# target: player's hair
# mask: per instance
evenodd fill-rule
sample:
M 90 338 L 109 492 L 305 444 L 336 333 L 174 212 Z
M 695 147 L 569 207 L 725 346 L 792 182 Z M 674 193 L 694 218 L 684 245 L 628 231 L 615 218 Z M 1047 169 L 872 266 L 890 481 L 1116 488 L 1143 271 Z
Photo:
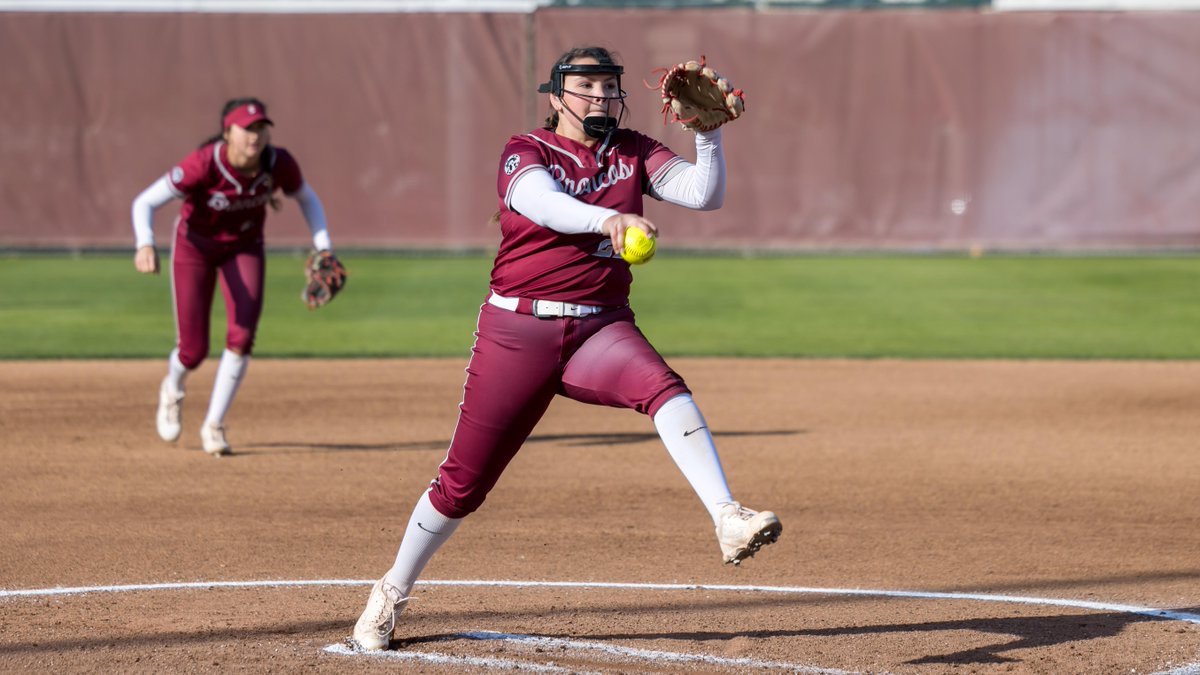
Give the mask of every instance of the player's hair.
M 224 124 L 225 116 L 237 108 L 244 105 L 253 104 L 259 107 L 265 116 L 267 109 L 266 104 L 256 97 L 241 97 L 228 100 L 222 108 L 219 120 L 220 131 L 202 142 L 199 147 L 205 147 L 223 139 L 225 130 Z M 274 148 L 269 145 L 264 149 L 262 162 L 264 167 L 268 167 L 273 164 L 274 156 Z M 282 203 L 274 193 L 269 198 L 269 203 L 273 210 L 278 211 L 282 208 Z
M 552 67 L 552 73 L 554 68 L 562 64 L 570 63 L 576 60 L 589 57 L 595 59 L 599 65 L 617 66 L 615 53 L 606 48 L 598 46 L 583 46 L 573 48 L 562 54 Z M 543 128 L 553 131 L 558 127 L 559 113 L 551 107 L 550 113 L 543 124 Z

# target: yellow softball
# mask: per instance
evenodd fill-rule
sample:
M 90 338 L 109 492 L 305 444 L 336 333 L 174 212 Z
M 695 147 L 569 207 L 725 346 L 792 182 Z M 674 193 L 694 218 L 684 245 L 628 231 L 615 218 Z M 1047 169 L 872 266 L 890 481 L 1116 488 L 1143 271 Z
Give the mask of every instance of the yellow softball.
M 650 260 L 656 252 L 656 245 L 655 236 L 647 235 L 641 228 L 631 227 L 625 231 L 624 240 L 624 247 L 621 255 L 624 260 L 631 264 L 642 264 Z

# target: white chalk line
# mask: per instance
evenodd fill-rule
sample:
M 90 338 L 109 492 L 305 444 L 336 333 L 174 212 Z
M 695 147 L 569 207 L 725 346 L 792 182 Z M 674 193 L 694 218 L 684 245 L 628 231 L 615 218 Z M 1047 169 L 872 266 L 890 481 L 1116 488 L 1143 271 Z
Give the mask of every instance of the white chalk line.
M 1200 675 L 1200 662 L 1185 665 L 1168 671 L 1161 671 L 1150 675 Z
M 416 582 L 422 586 L 540 588 L 562 588 L 685 591 L 689 590 L 909 598 L 993 602 L 1068 607 L 1139 615 L 1200 625 L 1200 614 L 1131 605 L 1067 599 L 970 593 L 804 587 L 691 584 L 487 580 L 430 580 Z M 263 581 L 224 581 L 141 584 L 33 589 L 0 590 L 0 598 L 35 597 L 143 591 L 233 588 L 372 586 L 376 580 L 267 580 Z M 460 663 L 485 667 L 511 668 L 516 666 L 528 668 L 536 665 L 497 659 L 484 659 L 476 663 L 461 659 L 476 658 L 437 654 L 418 656 L 413 652 L 385 652 L 388 658 L 411 659 L 446 659 L 445 663 Z M 1200 675 L 1200 663 L 1190 663 L 1154 675 Z M 815 669 L 807 672 L 822 673 L 837 673 L 841 671 Z M 362 654 L 342 645 L 346 654 Z M 334 651 L 339 645 L 331 645 L 325 651 Z M 683 658 L 691 658 L 697 655 L 677 654 Z M 785 667 L 814 668 L 789 664 Z
M 10 590 L 0 589 L 0 599 L 11 597 L 29 597 L 141 591 L 233 588 L 354 586 L 371 585 L 375 582 L 356 580 L 262 580 L 260 581 L 231 581 L 185 582 L 76 587 L 60 587 L 44 589 Z
M 484 668 L 559 673 L 557 672 L 586 673 L 573 668 L 565 668 L 552 664 L 543 664 L 487 657 L 469 657 L 433 652 L 419 652 L 395 650 L 368 652 L 359 651 L 343 643 L 335 643 L 324 648 L 324 652 L 345 656 L 364 657 L 388 661 L 422 661 L 442 665 L 472 666 Z
M 489 631 L 477 631 L 461 634 L 466 638 L 474 640 L 499 640 L 536 648 L 544 647 L 596 651 L 620 657 L 629 657 L 650 661 L 663 661 L 675 663 L 700 663 L 711 665 L 763 669 L 781 669 L 795 672 L 826 675 L 852 675 L 851 671 L 824 668 L 808 665 L 762 660 L 745 657 L 722 657 L 700 654 L 693 654 L 641 649 L 617 645 L 566 639 L 512 634 Z
M 491 580 L 428 580 L 416 582 L 418 586 L 505 587 L 518 588 L 564 588 L 674 591 L 695 590 L 792 594 L 840 595 L 996 602 L 1068 607 L 1142 615 L 1155 618 L 1180 621 L 1200 625 L 1200 614 L 1140 606 L 1069 599 L 970 593 L 804 587 L 695 584 Z M 0 598 L 83 594 L 91 593 L 226 588 L 344 586 L 372 586 L 375 580 L 265 580 L 261 581 L 225 581 L 165 583 L 13 590 L 0 589 Z
M 855 672 L 786 662 L 770 661 L 741 657 L 737 658 L 642 649 L 601 643 L 488 631 L 473 631 L 439 638 L 439 642 L 457 639 L 501 641 L 524 648 L 597 651 L 627 663 L 631 659 L 651 662 L 681 664 L 699 664 L 744 669 L 781 670 L 812 675 L 855 675 Z M 337 643 L 326 647 L 323 651 L 341 655 L 404 660 L 424 660 L 436 663 L 455 663 L 459 659 L 470 659 L 489 663 L 474 662 L 469 665 L 502 668 L 529 668 L 536 667 L 553 669 L 545 672 L 558 672 L 562 670 L 581 672 L 575 668 L 563 669 L 553 663 L 539 664 L 501 659 L 483 659 L 479 657 L 460 657 L 437 652 L 395 651 L 366 652 L 357 650 L 344 643 Z

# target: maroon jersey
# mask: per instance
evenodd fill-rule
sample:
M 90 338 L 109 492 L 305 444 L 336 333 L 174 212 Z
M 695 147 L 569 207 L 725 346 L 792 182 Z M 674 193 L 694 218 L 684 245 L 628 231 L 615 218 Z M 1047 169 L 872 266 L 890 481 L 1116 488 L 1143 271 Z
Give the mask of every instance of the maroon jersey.
M 299 166 L 291 155 L 284 149 L 268 145 L 262 156 L 263 168 L 255 175 L 249 176 L 241 173 L 228 164 L 225 142 L 218 141 L 193 152 L 169 172 L 168 179 L 172 191 L 183 200 L 179 217 L 183 236 L 190 231 L 218 241 L 232 241 L 240 239 L 261 237 L 267 206 L 274 190 L 281 189 L 288 195 L 302 188 L 303 181 Z
M 610 135 L 608 143 L 591 148 L 542 128 L 511 138 L 502 153 L 497 185 L 500 202 L 501 244 L 492 270 L 491 288 L 502 296 L 564 301 L 582 304 L 619 306 L 627 303 L 632 277 L 628 263 L 613 252 L 610 238 L 600 233 L 565 234 L 540 226 L 510 208 L 510 190 L 516 179 L 531 169 L 546 169 L 567 194 L 589 204 L 640 215 L 644 212 L 642 199 L 653 182 L 683 159 L 661 143 L 633 130 L 617 129 Z

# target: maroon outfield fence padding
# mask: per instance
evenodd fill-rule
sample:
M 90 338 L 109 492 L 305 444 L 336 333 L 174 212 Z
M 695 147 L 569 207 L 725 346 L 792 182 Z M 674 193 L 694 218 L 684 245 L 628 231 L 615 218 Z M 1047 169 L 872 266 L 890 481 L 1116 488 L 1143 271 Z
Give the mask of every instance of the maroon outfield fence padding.
M 256 94 L 269 103 L 277 143 L 292 150 L 326 206 L 335 241 L 340 247 L 491 248 L 499 236 L 486 222 L 496 207 L 495 174 L 503 143 L 544 116 L 546 105 L 532 91 L 564 48 L 595 41 L 616 49 L 626 64 L 631 124 L 691 157 L 691 135 L 663 126 L 656 95 L 642 86 L 654 67 L 702 55 L 747 92 L 747 114 L 724 132 L 730 171 L 725 209 L 699 214 L 653 203 L 649 209 L 671 246 L 694 248 L 1130 248 L 1192 248 L 1200 245 L 1200 76 L 1200 12 L 811 11 L 778 9 L 661 10 L 550 8 L 529 14 L 415 13 L 322 15 L 0 13 L 0 248 L 132 246 L 128 204 L 136 194 L 217 128 L 219 107 L 227 97 Z M 290 202 L 267 222 L 270 246 L 303 246 L 308 238 L 298 209 Z M 177 207 L 169 205 L 155 221 L 162 242 Z
M 220 108 L 227 98 L 255 94 L 266 101 L 275 124 L 274 141 L 296 155 L 306 178 L 324 202 L 337 246 L 468 246 L 492 240 L 484 224 L 494 207 L 495 162 L 506 137 L 524 124 L 527 16 L 519 14 L 254 15 L 238 14 L 0 14 L 0 61 L 8 65 L 0 73 L 0 155 L 4 164 L 4 186 L 0 194 L 0 246 L 133 246 L 129 209 L 134 196 L 219 128 Z M 308 235 L 297 205 L 286 200 L 283 212 L 268 216 L 268 245 L 303 245 Z M 178 206 L 169 204 L 156 217 L 156 236 L 163 242 Z

